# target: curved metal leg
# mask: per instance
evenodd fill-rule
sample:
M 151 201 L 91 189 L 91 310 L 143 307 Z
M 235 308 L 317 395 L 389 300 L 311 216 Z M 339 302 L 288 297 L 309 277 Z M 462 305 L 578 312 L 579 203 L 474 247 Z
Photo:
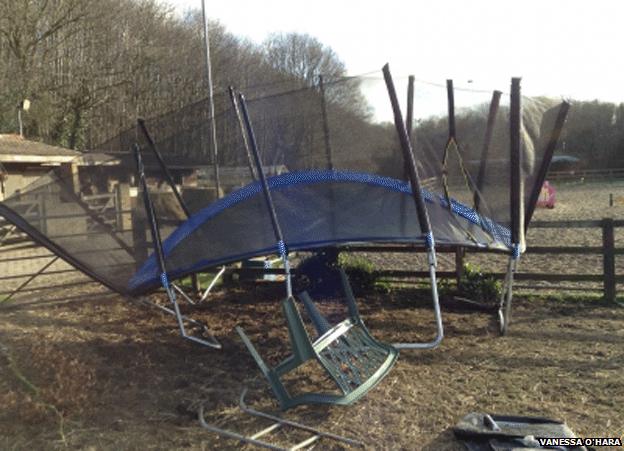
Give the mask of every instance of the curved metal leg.
M 437 263 L 436 261 L 435 250 L 431 249 L 428 252 L 428 257 L 431 286 L 431 291 L 433 302 L 436 325 L 436 336 L 432 341 L 423 343 L 394 343 L 393 346 L 397 349 L 432 349 L 438 346 L 442 341 L 444 336 L 442 319 L 437 286 L 436 269 Z
M 171 309 L 157 304 L 146 299 L 141 299 L 142 303 L 155 307 L 167 313 L 176 317 L 182 338 L 184 338 L 202 345 L 216 349 L 222 349 L 222 345 L 210 332 L 207 326 L 203 323 L 181 314 L 175 295 L 172 290 L 167 290 L 169 298 L 175 308 Z M 185 322 L 200 327 L 209 339 L 204 339 L 188 335 L 184 324 Z
M 174 311 L 178 324 L 180 331 L 181 336 L 184 338 L 202 345 L 217 349 L 221 349 L 222 347 L 221 343 L 216 340 L 216 338 L 209 334 L 209 340 L 204 339 L 192 336 L 187 334 L 184 324 L 185 319 L 187 322 L 189 319 L 183 316 L 180 311 L 178 303 L 176 298 L 175 293 L 171 288 L 166 288 L 167 294 L 170 300 L 173 305 Z M 206 332 L 208 330 L 206 326 L 202 324 L 203 327 Z M 195 324 L 199 323 L 193 320 Z
M 507 272 L 505 279 L 501 296 L 501 300 L 499 304 L 498 314 L 499 328 L 500 334 L 503 336 L 507 334 L 511 318 L 511 311 L 513 296 L 513 282 L 518 260 L 511 256 L 508 263 Z

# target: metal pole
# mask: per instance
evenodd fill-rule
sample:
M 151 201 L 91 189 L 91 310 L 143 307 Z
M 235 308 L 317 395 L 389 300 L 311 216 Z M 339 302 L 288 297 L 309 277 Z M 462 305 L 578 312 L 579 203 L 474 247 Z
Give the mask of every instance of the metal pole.
M 257 179 L 256 174 L 254 168 L 253 157 L 251 152 L 247 135 L 245 131 L 245 126 L 242 119 L 235 92 L 234 87 L 228 86 L 228 91 L 233 108 L 238 122 L 246 153 L 247 157 L 247 160 L 252 180 L 256 181 Z
M 446 79 L 447 93 L 448 115 L 449 139 L 456 139 L 456 130 L 455 111 L 454 94 L 453 79 Z
M 414 154 L 408 134 L 405 122 L 403 120 L 395 87 L 388 64 L 383 67 L 384 78 L 393 110 L 395 125 L 403 153 L 404 163 L 407 167 L 413 196 L 415 203 L 420 227 L 426 243 L 431 287 L 436 325 L 436 337 L 431 341 L 424 343 L 396 343 L 392 345 L 398 349 L 431 349 L 437 347 L 442 341 L 444 334 L 437 288 L 436 269 L 437 263 L 434 240 L 426 207 L 422 193 Z
M 256 139 L 247 108 L 244 96 L 239 93 L 239 102 L 243 116 L 256 167 L 263 189 L 263 193 L 272 224 L 275 236 L 278 243 L 280 257 L 283 259 L 286 278 L 287 297 L 292 297 L 292 285 L 290 269 L 290 265 L 288 257 L 288 251 L 286 247 L 274 204 L 266 177 L 262 166 L 262 162 L 259 153 Z
M 563 102 L 560 108 L 543 157 L 542 162 L 537 174 L 533 188 L 526 207 L 524 229 L 525 227 L 525 234 L 531 220 L 544 182 L 556 147 L 562 132 L 563 128 L 570 106 L 569 102 Z
M 412 146 L 412 150 L 415 146 L 413 139 L 413 121 L 414 99 L 414 86 L 415 78 L 413 74 L 408 77 L 407 103 L 406 120 L 406 126 L 408 137 Z M 408 171 L 407 162 L 404 165 L 404 178 L 408 178 Z
M 327 163 L 327 168 L 332 171 L 334 170 L 333 157 L 330 138 L 330 132 L 328 119 L 324 84 L 323 77 L 320 73 L 318 77 L 319 81 L 319 88 L 321 99 L 321 109 L 323 129 Z M 332 236 L 336 236 L 335 197 L 333 187 L 329 192 L 330 210 L 329 224 Z
M 329 171 L 334 169 L 333 164 L 332 152 L 330 138 L 330 134 L 327 113 L 325 93 L 324 85 L 323 80 L 323 75 L 318 75 L 319 83 L 319 87 L 321 98 L 321 108 L 324 138 L 326 153 L 328 167 Z
M 413 149 L 415 144 L 413 138 L 413 121 L 414 99 L 414 85 L 415 77 L 411 74 L 408 78 L 407 101 L 406 124 L 405 123 L 408 137 Z M 400 215 L 401 231 L 403 236 L 406 232 L 407 212 L 406 210 L 407 206 L 406 204 L 407 200 L 405 196 L 401 197 Z M 403 172 L 403 179 L 409 179 L 409 170 L 407 160 L 404 159 Z
M 474 197 L 475 210 L 479 212 L 481 197 L 481 193 L 483 189 L 488 156 L 497 114 L 499 109 L 500 99 L 502 94 L 501 91 L 494 91 L 490 105 L 483 145 L 481 152 L 481 158 L 479 170 L 477 178 L 477 188 Z
M 152 245 L 154 249 L 158 266 L 160 273 L 161 283 L 169 299 L 173 306 L 172 312 L 176 317 L 181 336 L 189 340 L 212 348 L 221 349 L 221 344 L 212 336 L 210 341 L 198 338 L 187 334 L 184 324 L 186 318 L 181 313 L 172 285 L 168 279 L 165 255 L 162 245 L 162 241 L 160 231 L 152 202 L 149 193 L 141 153 L 139 146 L 135 143 L 132 147 L 135 159 L 137 176 L 139 180 L 138 187 L 143 189 L 142 197 L 147 216 L 149 222 L 152 239 Z
M 521 131 L 521 105 L 520 78 L 512 78 L 510 102 L 510 195 L 511 234 L 512 243 L 519 246 L 521 251 L 524 247 L 524 226 L 523 189 L 524 185 L 521 172 L 522 164 Z
M 450 150 L 452 145 L 457 146 L 456 136 L 455 119 L 454 93 L 453 80 L 447 78 L 446 82 L 447 92 L 448 118 L 448 136 L 443 153 L 442 164 L 442 180 L 444 195 L 447 203 L 447 207 L 450 212 L 452 209 L 452 204 L 448 184 L 448 169 L 447 164 Z
M 423 197 L 412 147 L 402 117 L 395 87 L 390 72 L 389 65 L 387 64 L 382 68 L 394 115 L 394 120 L 404 159 L 407 168 L 413 196 L 415 203 L 421 231 L 423 235 L 428 235 L 431 231 L 429 219 Z
M 161 155 L 157 148 L 153 139 L 146 128 L 145 121 L 143 118 L 138 118 L 137 122 L 149 145 L 151 150 L 153 152 L 167 182 L 170 186 L 180 206 L 188 219 L 191 216 L 190 211 L 177 188 L 172 176 Z
M 216 130 L 215 114 L 212 77 L 209 38 L 208 21 L 206 11 L 205 0 L 202 0 L 202 14 L 204 26 L 204 35 L 206 55 L 206 63 L 207 79 L 209 103 L 209 111 L 211 126 L 212 151 L 214 172 L 216 193 L 216 197 L 220 199 L 220 181 L 218 157 L 218 150 Z

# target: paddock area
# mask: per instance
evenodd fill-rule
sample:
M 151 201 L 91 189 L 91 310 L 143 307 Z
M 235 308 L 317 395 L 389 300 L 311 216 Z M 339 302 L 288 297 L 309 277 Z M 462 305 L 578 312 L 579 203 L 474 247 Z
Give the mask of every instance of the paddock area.
M 278 411 L 266 384 L 232 327 L 241 323 L 268 362 L 275 363 L 287 350 L 287 336 L 279 306 L 283 290 L 281 285 L 218 291 L 210 301 L 195 310 L 195 316 L 207 322 L 224 344 L 223 351 L 209 350 L 179 338 L 173 318 L 113 296 L 92 295 L 91 300 L 48 303 L 40 296 L 4 307 L 0 319 L 0 449 L 34 449 L 133 450 L 158 449 L 240 449 L 240 442 L 222 438 L 199 427 L 196 410 L 204 403 L 207 421 L 250 434 L 267 426 L 267 421 L 242 417 L 236 403 L 242 387 L 250 387 L 249 404 L 267 411 Z M 578 436 L 621 436 L 624 429 L 624 346 L 624 309 L 605 305 L 593 298 L 553 299 L 518 296 L 508 337 L 499 337 L 494 317 L 485 313 L 469 313 L 453 310 L 443 298 L 446 338 L 438 349 L 430 351 L 403 351 L 393 372 L 369 395 L 349 408 L 301 407 L 289 411 L 286 417 L 364 441 L 369 449 L 461 450 L 450 429 L 463 415 L 473 411 L 544 416 L 563 419 Z M 358 299 L 362 316 L 370 329 L 378 338 L 392 342 L 431 338 L 435 331 L 429 299 L 425 292 L 399 288 Z M 290 382 L 299 389 L 324 382 L 312 368 Z M 285 445 L 303 439 L 298 433 L 274 435 L 277 442 Z M 334 446 L 326 441 L 322 450 Z

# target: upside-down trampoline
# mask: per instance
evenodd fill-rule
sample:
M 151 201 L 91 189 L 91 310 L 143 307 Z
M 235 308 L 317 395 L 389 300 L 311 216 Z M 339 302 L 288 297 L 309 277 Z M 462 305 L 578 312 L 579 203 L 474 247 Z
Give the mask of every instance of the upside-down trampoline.
M 76 163 L 58 168 L 0 203 L 0 214 L 33 239 L 90 276 L 123 295 L 140 296 L 164 287 L 184 338 L 218 349 L 221 344 L 213 337 L 188 335 L 175 293 L 190 299 L 176 284 L 178 279 L 254 257 L 276 255 L 283 261 L 287 296 L 283 305 L 294 354 L 274 368 L 268 367 L 242 329 L 238 331 L 284 409 L 303 403 L 347 404 L 361 397 L 390 370 L 399 350 L 437 347 L 443 335 L 436 285 L 436 243 L 509 254 L 505 291 L 498 310 L 503 333 L 508 328 L 514 267 L 525 247 L 524 236 L 569 108 L 566 102 L 520 97 L 520 79 L 513 79 L 508 105 L 499 90 L 489 93 L 455 90 L 451 81 L 439 86 L 407 80 L 407 117 L 403 118 L 396 88 L 387 65 L 382 76 L 355 77 L 308 86 L 294 85 L 289 89 L 250 90 L 247 98 L 231 89 L 216 118 L 219 153 L 204 141 L 207 121 L 203 117 L 172 125 L 163 120 L 139 121 L 138 131 L 119 138 L 117 153 L 86 154 Z M 340 324 L 328 324 L 307 293 L 293 293 L 289 255 L 294 252 L 346 246 L 356 243 L 422 245 L 427 251 L 437 335 L 430 342 L 383 344 L 374 339 L 361 321 L 346 273 L 341 272 L 342 289 L 349 314 Z M 337 386 L 339 394 L 315 393 L 293 398 L 283 387 L 280 377 L 310 359 L 316 359 Z M 93 192 L 114 193 L 114 209 L 94 208 L 87 200 Z M 312 339 L 303 324 L 294 298 L 301 300 L 318 336 Z M 184 173 L 204 170 L 205 188 L 184 183 Z M 379 105 L 380 92 L 390 98 L 389 109 Z M 181 166 L 176 176 L 170 171 Z

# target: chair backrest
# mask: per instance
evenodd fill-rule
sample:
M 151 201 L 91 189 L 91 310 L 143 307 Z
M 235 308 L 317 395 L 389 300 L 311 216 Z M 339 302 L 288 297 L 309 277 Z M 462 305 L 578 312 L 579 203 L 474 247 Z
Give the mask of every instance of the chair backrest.
M 311 297 L 308 292 L 304 291 L 298 295 L 302 302 L 311 321 L 317 332 L 318 336 L 321 336 L 327 332 L 332 327 L 325 317 L 319 311 L 314 301 Z M 353 323 L 361 323 L 361 321 L 351 286 L 345 271 L 342 267 L 339 270 L 345 302 L 348 309 L 349 318 L 351 319 Z
M 315 353 L 300 314 L 297 308 L 293 297 L 287 297 L 282 303 L 282 309 L 286 319 L 292 350 L 296 360 L 302 363 L 311 358 L 315 357 Z

